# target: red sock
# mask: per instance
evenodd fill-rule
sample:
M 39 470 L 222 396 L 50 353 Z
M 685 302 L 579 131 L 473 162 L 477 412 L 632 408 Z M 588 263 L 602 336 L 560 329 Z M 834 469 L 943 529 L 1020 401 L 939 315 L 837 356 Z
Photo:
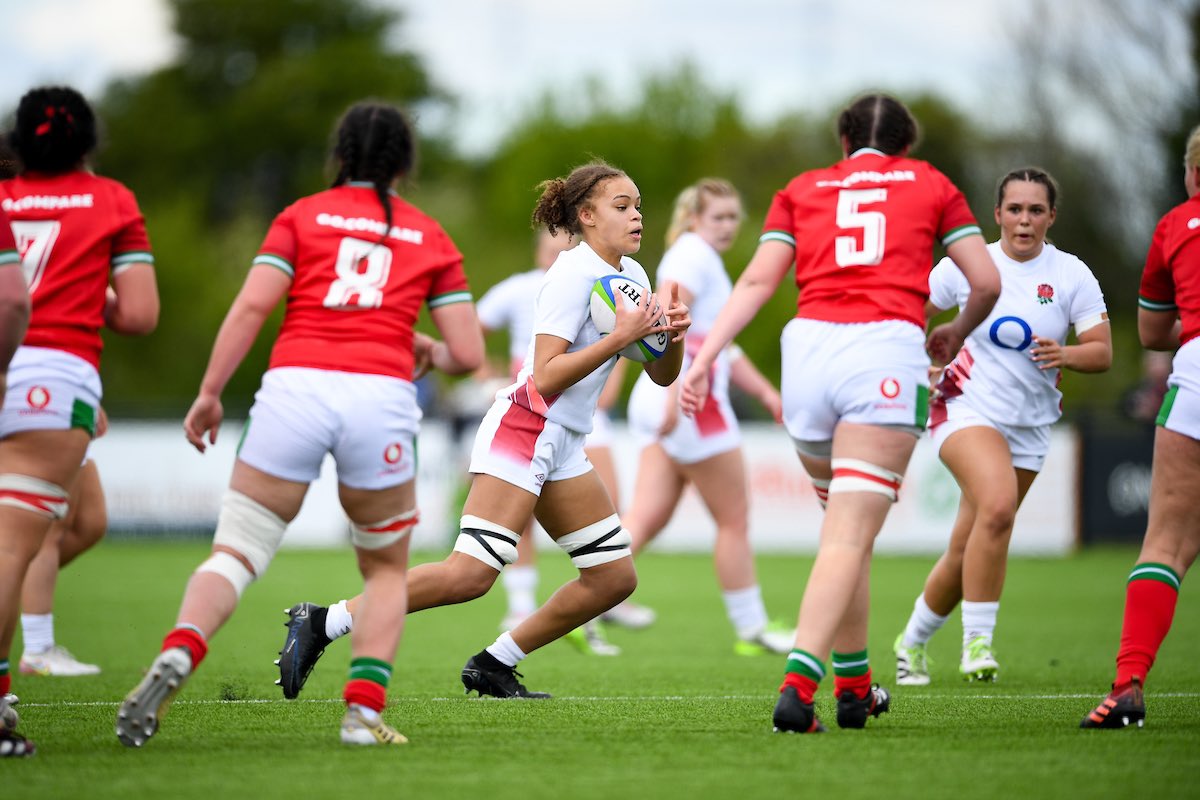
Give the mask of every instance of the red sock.
M 10 693 L 11 689 L 11 675 L 7 673 L 0 675 L 0 695 Z
M 839 676 L 835 674 L 834 683 L 834 697 L 840 697 L 845 691 L 851 691 L 855 697 L 861 699 L 866 697 L 871 687 L 871 671 L 869 668 L 866 673 L 860 676 Z
M 372 709 L 378 712 L 382 711 L 386 704 L 386 688 L 378 683 L 363 679 L 352 679 L 347 681 L 344 690 L 344 699 L 349 704 L 358 704 Z
M 1170 628 L 1175 610 L 1179 591 L 1173 586 L 1158 580 L 1134 580 L 1128 582 L 1120 646 L 1117 659 L 1116 687 L 1125 687 L 1135 676 L 1144 684 L 1149 671 L 1155 660 L 1157 652 Z
M 170 631 L 164 639 L 162 647 L 163 652 L 173 647 L 183 647 L 190 653 L 193 671 L 204 658 L 207 652 L 207 645 L 203 635 L 191 628 L 180 627 Z
M 807 676 L 793 672 L 788 672 L 783 683 L 780 687 L 781 693 L 786 687 L 791 686 L 795 688 L 801 701 L 805 703 L 811 704 L 818 686 L 817 682 Z

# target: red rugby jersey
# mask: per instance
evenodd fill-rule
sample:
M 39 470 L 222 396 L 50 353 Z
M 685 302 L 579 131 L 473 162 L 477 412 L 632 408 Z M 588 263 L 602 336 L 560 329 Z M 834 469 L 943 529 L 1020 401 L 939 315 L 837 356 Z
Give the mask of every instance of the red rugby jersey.
M 884 154 L 874 149 L 864 149 L 830 167 L 802 173 L 775 195 L 759 241 L 780 240 L 796 248 L 795 278 L 799 289 L 797 317 L 852 324 L 900 318 L 925 328 L 923 305 L 928 296 L 928 277 L 933 265 L 933 247 L 936 239 L 947 245 L 966 236 L 982 233 L 961 192 L 941 173 L 926 162 Z
M 413 329 L 423 303 L 431 308 L 472 300 L 458 249 L 436 221 L 393 193 L 391 197 L 392 225 L 385 238 L 383 209 L 371 184 L 354 182 L 299 199 L 276 217 L 254 262 L 279 268 L 292 277 L 283 324 L 270 358 L 270 368 L 289 366 L 386 375 L 411 380 L 413 369 Z
M 1177 206 L 1162 217 L 1157 226 L 1148 253 L 1139 290 L 1139 306 L 1154 311 L 1177 311 L 1182 322 L 1181 345 L 1200 334 L 1200 194 Z
M 98 367 L 102 344 L 99 330 L 104 321 L 105 292 L 111 275 L 134 263 L 154 263 L 144 223 L 134 195 L 123 184 L 82 170 L 52 176 L 31 172 L 0 182 L 0 209 L 7 212 L 30 290 L 32 314 L 23 344 L 62 350 L 78 356 Z

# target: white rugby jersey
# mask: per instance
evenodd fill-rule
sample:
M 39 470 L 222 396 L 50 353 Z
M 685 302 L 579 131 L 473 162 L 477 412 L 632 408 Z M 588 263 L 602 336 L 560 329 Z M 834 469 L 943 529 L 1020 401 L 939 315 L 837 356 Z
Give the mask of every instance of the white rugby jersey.
M 693 355 L 698 352 L 723 307 L 727 304 L 732 291 L 732 283 L 719 253 L 699 235 L 690 231 L 682 234 L 664 254 L 656 272 L 656 287 L 661 288 L 666 281 L 674 281 L 693 295 L 689 310 L 692 322 L 687 332 L 685 342 L 686 352 L 680 375 L 685 374 Z M 719 354 L 710 376 L 710 396 L 728 406 L 730 364 L 728 347 Z M 638 378 L 637 394 L 641 403 L 646 393 L 657 389 L 665 393 L 666 387 L 658 387 L 644 371 Z
M 1002 278 L 1002 291 L 990 315 L 973 331 L 944 374 L 938 388 L 944 402 L 954 402 L 959 395 L 994 422 L 1019 426 L 1036 426 L 1054 423 L 1061 415 L 1060 370 L 1040 370 L 1030 355 L 1035 334 L 1064 343 L 1071 325 L 1079 333 L 1101 322 L 1106 306 L 1099 284 L 1087 266 L 1080 260 L 1047 242 L 1038 257 L 1024 263 L 1007 258 L 998 241 L 987 246 Z M 945 257 L 930 273 L 930 301 L 939 308 L 964 307 L 969 293 L 969 283 L 951 259 Z M 931 405 L 930 425 L 938 423 L 936 403 Z
M 646 272 L 639 263 L 628 257 L 621 258 L 622 270 L 618 271 L 598 256 L 584 241 L 573 248 L 560 254 L 545 274 L 535 302 L 533 322 L 524 364 L 514 384 L 500 391 L 496 397 L 505 398 L 569 429 L 582 433 L 590 433 L 593 425 L 592 419 L 603 387 L 619 356 L 614 356 L 589 375 L 557 395 L 543 397 L 537 392 L 532 379 L 535 336 L 548 334 L 570 341 L 567 352 L 575 352 L 600 340 L 600 335 L 590 316 L 590 295 L 595 282 L 604 275 L 621 274 L 648 287 L 650 283 Z
M 528 349 L 533 324 L 534 300 L 545 276 L 545 270 L 537 268 L 510 276 L 488 290 L 476 304 L 476 311 L 482 326 L 489 331 L 506 330 L 509 338 L 509 359 L 515 364 L 513 374 L 519 369 Z

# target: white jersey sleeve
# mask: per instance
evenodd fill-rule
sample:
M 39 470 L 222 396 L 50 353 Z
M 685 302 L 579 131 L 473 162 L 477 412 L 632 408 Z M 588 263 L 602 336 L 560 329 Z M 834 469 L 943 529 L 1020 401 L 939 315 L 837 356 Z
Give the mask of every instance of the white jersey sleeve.
M 500 396 L 509 398 L 554 422 L 581 433 L 590 433 L 600 393 L 619 356 L 614 356 L 591 373 L 557 395 L 549 397 L 537 395 L 532 376 L 537 336 L 551 335 L 568 341 L 567 352 L 575 352 L 596 343 L 602 337 L 590 317 L 590 298 L 593 285 L 602 275 L 617 274 L 617 270 L 597 256 L 584 242 L 569 250 L 562 253 L 546 273 L 536 299 L 532 329 L 525 364 L 513 385 L 501 391 Z M 639 263 L 623 257 L 621 273 L 645 285 L 649 285 L 649 279 Z
M 938 308 L 944 310 L 963 306 L 969 293 L 969 284 L 959 268 L 951 258 L 945 256 L 931 271 L 929 277 L 929 301 Z

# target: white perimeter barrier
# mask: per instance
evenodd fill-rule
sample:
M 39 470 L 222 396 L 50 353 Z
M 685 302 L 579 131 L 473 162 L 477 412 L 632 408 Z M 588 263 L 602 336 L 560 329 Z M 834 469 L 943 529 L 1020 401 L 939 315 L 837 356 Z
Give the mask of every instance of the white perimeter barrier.
M 108 435 L 92 444 L 91 453 L 98 465 L 108 501 L 111 530 L 147 532 L 212 530 L 230 474 L 241 427 L 235 420 L 225 423 L 218 445 L 202 456 L 185 442 L 180 424 L 115 421 Z M 765 424 L 743 425 L 751 499 L 751 538 L 758 552 L 811 553 L 816 551 L 822 515 L 811 487 L 782 428 Z M 956 484 L 925 438 L 920 441 L 905 477 L 899 501 L 891 511 L 876 548 L 879 553 L 939 553 L 946 545 L 960 495 Z M 1072 551 L 1077 541 L 1077 434 L 1065 426 L 1052 430 L 1050 456 L 1017 517 L 1011 551 L 1019 554 L 1058 555 Z M 448 550 L 457 533 L 465 457 L 450 439 L 447 425 L 427 420 L 420 435 L 418 493 L 421 520 L 414 534 L 414 548 Z M 346 521 L 337 502 L 336 477 L 332 461 L 327 459 L 319 479 L 312 485 L 302 509 L 284 539 L 285 546 L 333 546 L 348 542 Z M 709 551 L 713 545 L 714 526 L 698 496 L 690 489 L 653 547 L 660 551 Z M 636 475 L 637 450 L 618 423 L 614 437 L 623 500 L 628 501 Z M 539 533 L 540 543 L 551 547 L 548 539 Z

